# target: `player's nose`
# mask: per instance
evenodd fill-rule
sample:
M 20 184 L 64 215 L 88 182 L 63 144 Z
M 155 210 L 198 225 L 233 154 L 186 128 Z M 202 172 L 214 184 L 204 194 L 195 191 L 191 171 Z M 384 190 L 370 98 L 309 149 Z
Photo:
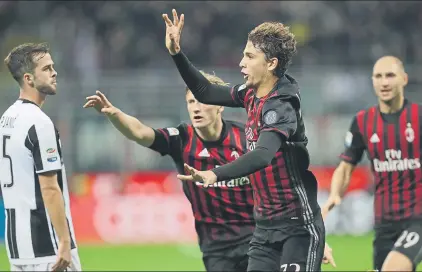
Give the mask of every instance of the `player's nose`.
M 384 76 L 381 80 L 382 87 L 383 86 L 388 86 L 389 84 L 389 80 L 385 77 Z
M 245 67 L 245 63 L 244 58 L 242 58 L 239 64 L 239 67 L 244 68 Z

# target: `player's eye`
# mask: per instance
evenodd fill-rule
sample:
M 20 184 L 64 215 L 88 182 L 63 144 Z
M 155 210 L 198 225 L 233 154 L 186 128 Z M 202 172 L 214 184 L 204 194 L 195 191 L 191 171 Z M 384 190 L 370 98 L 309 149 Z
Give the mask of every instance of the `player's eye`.
M 245 53 L 244 56 L 249 59 L 252 59 L 253 57 L 253 55 L 249 53 Z

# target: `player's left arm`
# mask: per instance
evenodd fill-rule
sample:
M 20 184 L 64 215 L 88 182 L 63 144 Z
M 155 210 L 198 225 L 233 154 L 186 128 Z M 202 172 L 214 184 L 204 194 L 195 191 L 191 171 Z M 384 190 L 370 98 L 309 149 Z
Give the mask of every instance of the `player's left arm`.
M 242 85 L 238 85 L 233 88 L 230 87 L 212 83 L 192 64 L 184 53 L 181 51 L 172 57 L 182 78 L 197 100 L 202 103 L 213 105 L 220 105 L 230 107 L 244 107 L 243 99 L 239 98 L 238 90 Z
M 290 102 L 275 98 L 266 102 L 263 109 L 263 116 L 262 121 L 263 125 L 258 139 L 256 147 L 253 151 L 249 152 L 233 162 L 212 170 L 217 177 L 217 181 L 230 179 L 245 176 L 264 168 L 269 165 L 282 145 L 297 129 L 297 119 L 295 110 Z
M 52 122 L 49 118 L 45 117 L 40 119 L 29 129 L 25 144 L 32 154 L 35 171 L 38 177 L 40 188 L 44 204 L 50 218 L 55 231 L 59 239 L 58 260 L 54 266 L 64 270 L 70 262 L 71 239 L 67 222 L 62 191 L 59 185 L 57 172 L 62 169 L 61 160 L 58 143 L 58 136 Z

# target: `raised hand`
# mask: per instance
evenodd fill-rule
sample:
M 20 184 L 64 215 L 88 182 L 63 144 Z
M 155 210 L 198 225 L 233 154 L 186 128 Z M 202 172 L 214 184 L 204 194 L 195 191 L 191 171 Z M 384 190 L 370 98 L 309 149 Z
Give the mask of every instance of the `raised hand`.
M 86 98 L 88 100 L 84 106 L 82 107 L 86 108 L 90 108 L 92 107 L 96 109 L 99 113 L 103 113 L 109 116 L 116 114 L 119 110 L 111 104 L 104 94 L 97 90 L 96 95 L 90 96 Z
M 180 21 L 178 15 L 175 9 L 172 10 L 173 16 L 173 21 L 170 20 L 167 14 L 163 14 L 162 16 L 166 24 L 166 36 L 165 40 L 166 46 L 172 56 L 180 52 L 181 48 L 180 47 L 180 40 L 182 31 L 184 24 L 184 15 L 183 13 L 180 17 Z

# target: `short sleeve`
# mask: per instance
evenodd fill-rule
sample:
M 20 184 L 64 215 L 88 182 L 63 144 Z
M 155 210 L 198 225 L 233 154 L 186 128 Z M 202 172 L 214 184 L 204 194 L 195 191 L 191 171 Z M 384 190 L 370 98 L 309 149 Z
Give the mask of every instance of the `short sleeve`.
M 186 133 L 186 124 L 181 124 L 176 127 L 170 127 L 154 129 L 155 134 L 155 138 L 153 144 L 149 148 L 159 153 L 163 156 L 168 155 L 174 156 L 178 156 L 182 153 L 184 140 Z
M 62 169 L 60 153 L 59 152 L 58 142 L 56 131 L 54 125 L 51 120 L 47 118 L 38 119 L 37 123 L 32 126 L 29 130 L 26 139 L 26 145 L 30 150 L 33 157 L 34 162 L 35 170 L 38 174 L 51 171 L 57 171 Z
M 291 103 L 283 100 L 279 98 L 273 98 L 266 101 L 263 107 L 261 119 L 262 119 L 261 126 L 261 131 L 274 131 L 284 136 L 286 140 L 290 138 L 296 131 L 297 127 L 297 119 L 296 112 Z
M 345 151 L 339 156 L 342 160 L 355 165 L 361 161 L 363 153 L 366 147 L 364 142 L 363 137 L 359 130 L 356 117 L 352 121 L 349 130 L 346 134 L 345 139 Z
M 245 84 L 238 84 L 231 88 L 231 95 L 236 106 L 245 108 L 245 98 L 248 91 L 248 89 Z

